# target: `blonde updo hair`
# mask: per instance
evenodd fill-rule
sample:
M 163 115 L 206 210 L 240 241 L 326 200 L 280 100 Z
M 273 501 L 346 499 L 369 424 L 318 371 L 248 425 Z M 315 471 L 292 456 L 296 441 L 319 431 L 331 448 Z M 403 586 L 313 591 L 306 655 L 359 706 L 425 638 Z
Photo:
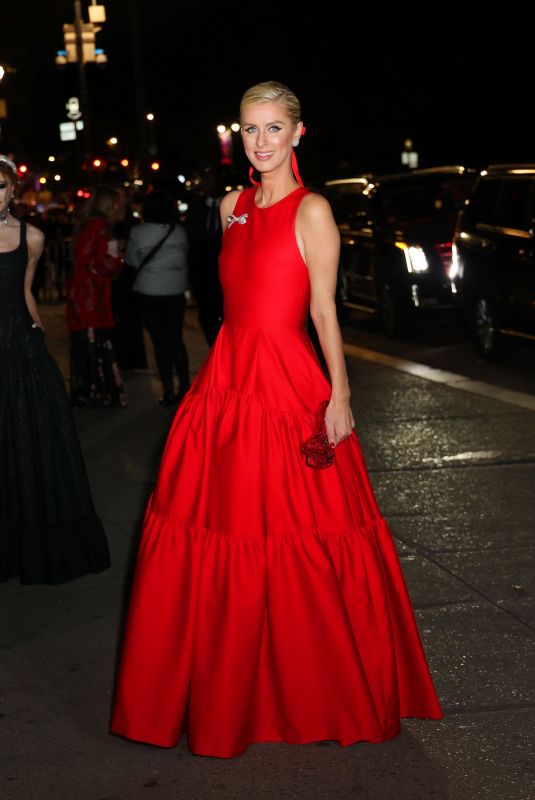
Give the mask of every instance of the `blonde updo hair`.
M 256 84 L 247 90 L 242 97 L 240 104 L 240 116 L 242 116 L 243 110 L 246 106 L 262 102 L 281 102 L 285 108 L 294 125 L 301 121 L 301 108 L 300 103 L 297 97 L 288 87 L 281 83 L 274 81 L 269 81 Z

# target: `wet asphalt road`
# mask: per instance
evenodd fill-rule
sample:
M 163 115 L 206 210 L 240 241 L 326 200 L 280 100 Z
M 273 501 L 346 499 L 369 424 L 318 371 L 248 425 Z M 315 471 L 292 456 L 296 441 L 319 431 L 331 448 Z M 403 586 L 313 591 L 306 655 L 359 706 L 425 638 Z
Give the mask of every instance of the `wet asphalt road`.
M 416 325 L 410 332 L 397 340 L 390 340 L 380 332 L 377 317 L 352 310 L 350 322 L 344 327 L 344 341 L 440 369 L 447 370 L 472 379 L 486 382 L 508 389 L 525 392 L 535 395 L 535 343 L 510 337 L 503 340 L 503 352 L 500 357 L 491 362 L 485 360 L 478 352 L 472 340 L 468 337 L 464 327 L 456 316 L 450 313 L 428 317 L 425 324 Z
M 227 800 L 428 800 L 532 800 L 535 795 L 534 753 L 535 681 L 533 676 L 535 615 L 535 413 L 514 405 L 419 378 L 373 362 L 348 358 L 356 424 L 380 505 L 393 530 L 431 670 L 446 715 L 442 721 L 404 720 L 400 737 L 380 745 L 358 744 L 342 749 L 332 742 L 307 745 L 257 744 L 237 759 L 223 760 L 191 756 L 184 740 L 178 749 L 164 750 L 109 737 L 107 727 L 117 646 L 145 501 L 153 483 L 172 411 L 157 407 L 158 385 L 152 373 L 128 373 L 129 409 L 75 413 L 98 509 L 109 535 L 113 565 L 107 572 L 57 587 L 20 587 L 15 581 L 0 587 L 0 796 L 4 800 L 135 800 L 142 799 Z M 45 308 L 49 348 L 65 368 L 67 348 L 60 307 Z M 187 320 L 187 338 L 194 372 L 207 353 L 190 310 Z M 345 339 L 372 347 L 373 330 L 345 330 Z M 510 386 L 528 392 L 527 383 Z

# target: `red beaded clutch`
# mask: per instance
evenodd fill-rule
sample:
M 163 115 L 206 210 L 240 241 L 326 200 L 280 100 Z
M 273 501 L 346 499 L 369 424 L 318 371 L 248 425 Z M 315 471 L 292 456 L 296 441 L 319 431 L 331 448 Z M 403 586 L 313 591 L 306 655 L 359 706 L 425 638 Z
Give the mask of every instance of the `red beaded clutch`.
M 321 469 L 332 465 L 334 461 L 334 450 L 329 443 L 325 423 L 325 414 L 329 401 L 321 401 L 316 411 L 316 418 L 314 434 L 301 445 L 301 452 L 305 455 L 306 461 L 306 465 L 315 469 Z

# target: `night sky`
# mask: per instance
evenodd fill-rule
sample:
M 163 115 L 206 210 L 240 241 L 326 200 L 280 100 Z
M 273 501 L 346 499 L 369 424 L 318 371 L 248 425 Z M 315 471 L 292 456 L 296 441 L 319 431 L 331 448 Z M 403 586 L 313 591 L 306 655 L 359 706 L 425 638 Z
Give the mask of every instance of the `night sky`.
M 534 137 L 526 119 L 533 106 L 532 27 L 521 5 L 507 4 L 507 16 L 486 16 L 473 25 L 465 22 L 461 4 L 428 5 L 427 17 L 405 5 L 395 13 L 383 4 L 370 11 L 353 3 L 353 12 L 344 12 L 339 2 L 324 3 L 320 13 L 313 15 L 305 3 L 212 2 L 162 2 L 147 0 L 106 0 L 107 22 L 96 40 L 110 58 L 106 68 L 87 65 L 95 156 L 106 152 L 105 140 L 112 135 L 119 137 L 124 155 L 133 156 L 137 147 L 136 84 L 147 109 L 157 114 L 155 133 L 163 170 L 188 172 L 218 161 L 217 123 L 235 121 L 241 93 L 256 81 L 274 79 L 289 84 L 300 97 L 308 130 L 300 148 L 300 166 L 305 179 L 320 180 L 342 174 L 397 169 L 403 138 L 412 137 L 422 166 L 451 163 L 482 167 L 493 162 L 535 161 Z M 55 51 L 62 47 L 62 23 L 74 21 L 73 0 L 36 1 L 4 5 L 2 12 L 0 62 L 16 69 L 0 85 L 0 96 L 7 100 L 9 117 L 3 125 L 2 150 L 11 150 L 17 159 L 44 163 L 49 152 L 69 156 L 72 144 L 59 145 L 58 124 L 66 119 L 64 105 L 70 94 L 78 95 L 76 65 L 58 69 L 54 63 Z M 145 87 L 134 81 L 132 46 L 136 30 L 144 69 Z M 135 25 L 134 7 L 138 7 L 139 25 Z

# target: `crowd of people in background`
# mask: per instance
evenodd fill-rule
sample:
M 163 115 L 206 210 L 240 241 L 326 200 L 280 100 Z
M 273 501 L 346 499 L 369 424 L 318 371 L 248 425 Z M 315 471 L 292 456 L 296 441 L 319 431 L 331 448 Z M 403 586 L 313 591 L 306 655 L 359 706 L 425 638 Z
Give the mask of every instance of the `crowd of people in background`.
M 15 215 L 40 229 L 45 235 L 45 247 L 36 270 L 33 291 L 37 301 L 65 303 L 67 328 L 70 336 L 70 396 L 72 405 L 79 408 L 126 407 L 128 402 L 122 371 L 148 369 L 144 328 L 150 338 L 162 387 L 160 405 L 171 406 L 178 404 L 189 388 L 189 358 L 182 334 L 186 306 L 196 306 L 199 322 L 208 345 L 213 344 L 222 321 L 223 303 L 217 268 L 221 236 L 219 205 L 224 190 L 212 170 L 207 170 L 195 190 L 187 193 L 187 211 L 179 212 L 177 200 L 158 188 L 140 196 L 134 195 L 130 187 L 99 186 L 93 189 L 90 198 L 68 206 L 53 206 L 41 212 L 20 201 L 15 207 Z

